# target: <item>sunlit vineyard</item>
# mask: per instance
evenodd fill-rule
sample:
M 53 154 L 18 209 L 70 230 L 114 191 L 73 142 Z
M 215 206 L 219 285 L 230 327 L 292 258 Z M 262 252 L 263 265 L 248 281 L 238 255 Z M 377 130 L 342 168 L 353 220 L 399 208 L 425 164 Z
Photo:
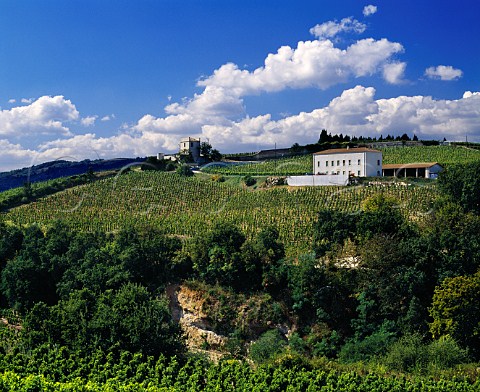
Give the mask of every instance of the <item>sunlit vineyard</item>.
M 387 164 L 400 163 L 398 164 L 421 162 L 437 162 L 443 165 L 447 165 L 457 163 L 467 163 L 480 160 L 480 151 L 462 147 L 440 146 L 424 146 L 400 147 L 387 147 L 379 149 L 383 152 L 383 163 Z
M 441 146 L 399 146 L 395 147 L 389 147 L 379 148 L 383 154 L 383 163 L 387 164 L 400 163 L 437 162 L 443 165 L 455 163 L 466 163 L 480 160 L 480 150 L 469 149 L 463 147 Z M 204 170 L 207 172 L 228 175 L 301 175 L 312 172 L 312 157 L 310 154 L 304 156 L 274 160 L 269 160 L 257 163 L 246 164 L 235 166 L 213 166 Z
M 283 158 L 275 160 L 268 160 L 254 163 L 250 163 L 238 165 L 219 166 L 215 165 L 203 169 L 204 172 L 228 175 L 303 175 L 312 171 L 312 154 L 302 156 L 287 158 Z
M 191 236 L 201 233 L 214 222 L 221 220 L 237 224 L 248 236 L 262 228 L 271 225 L 277 227 L 290 255 L 311 249 L 312 225 L 320 208 L 329 208 L 354 213 L 359 210 L 363 200 L 381 191 L 396 198 L 401 208 L 406 214 L 418 217 L 428 212 L 436 194 L 434 185 L 421 186 L 415 185 L 385 185 L 338 187 L 333 186 L 296 188 L 280 187 L 255 191 L 226 183 L 219 183 L 204 179 L 181 177 L 174 173 L 151 172 L 134 172 L 69 189 L 24 206 L 17 207 L 2 215 L 1 219 L 21 224 L 38 223 L 42 224 L 61 219 L 82 230 L 98 230 L 114 231 L 126 225 L 142 226 L 151 225 L 162 228 L 169 234 Z

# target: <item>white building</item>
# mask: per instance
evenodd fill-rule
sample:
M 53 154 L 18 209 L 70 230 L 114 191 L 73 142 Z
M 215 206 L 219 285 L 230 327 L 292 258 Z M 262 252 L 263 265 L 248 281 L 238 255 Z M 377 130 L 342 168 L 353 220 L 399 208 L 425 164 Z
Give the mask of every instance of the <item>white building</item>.
M 200 156 L 200 151 L 201 143 L 199 138 L 185 137 L 187 138 L 182 138 L 180 141 L 180 146 L 179 151 L 180 155 L 187 155 L 191 154 L 194 161 L 196 162 L 199 160 Z
M 362 177 L 378 176 L 382 176 L 382 152 L 377 149 L 363 148 L 353 148 L 331 149 L 323 151 L 313 154 L 313 173 L 316 175 L 336 175 Z
M 408 177 L 423 178 L 436 179 L 438 175 L 443 169 L 441 165 L 436 162 L 429 163 L 419 163 L 397 164 L 387 164 L 383 166 L 382 170 L 383 176 Z

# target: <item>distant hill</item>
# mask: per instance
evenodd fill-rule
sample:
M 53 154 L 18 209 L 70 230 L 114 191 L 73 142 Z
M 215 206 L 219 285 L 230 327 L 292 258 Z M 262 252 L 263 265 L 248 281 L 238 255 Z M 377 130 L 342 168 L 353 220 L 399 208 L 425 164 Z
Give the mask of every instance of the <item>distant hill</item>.
M 118 159 L 101 160 L 85 160 L 78 162 L 59 160 L 45 163 L 26 168 L 0 173 L 0 192 L 10 189 L 22 186 L 27 182 L 32 183 L 43 181 L 52 180 L 57 178 L 83 174 L 89 171 L 98 172 L 110 170 L 116 170 L 130 164 L 143 162 L 146 158 L 116 158 Z

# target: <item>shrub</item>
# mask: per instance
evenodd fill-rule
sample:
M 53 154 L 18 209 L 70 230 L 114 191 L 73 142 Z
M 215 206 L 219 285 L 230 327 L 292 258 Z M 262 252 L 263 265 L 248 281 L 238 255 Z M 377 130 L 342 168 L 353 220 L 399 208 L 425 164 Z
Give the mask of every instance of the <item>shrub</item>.
M 177 172 L 179 175 L 187 177 L 190 177 L 194 175 L 191 169 L 188 165 L 184 164 L 179 167 L 178 166 Z
M 385 358 L 385 364 L 391 369 L 407 372 L 420 371 L 425 368 L 428 361 L 428 352 L 425 345 L 423 343 L 421 335 L 417 334 L 412 334 L 410 335 L 405 335 L 392 345 Z
M 249 355 L 252 360 L 257 363 L 263 363 L 273 358 L 283 350 L 286 345 L 285 341 L 280 334 L 277 329 L 265 332 L 256 342 L 251 345 Z
M 166 171 L 173 171 L 175 170 L 177 166 L 173 162 L 169 162 L 169 164 L 168 162 L 165 168 Z
M 245 176 L 243 180 L 244 180 L 245 185 L 249 187 L 249 186 L 253 186 L 256 182 L 256 179 L 249 175 L 248 175 L 246 176 Z
M 467 350 L 461 348 L 454 339 L 449 336 L 443 336 L 438 340 L 436 340 L 429 344 L 427 349 L 428 351 L 429 362 L 430 366 L 436 369 L 447 369 L 467 361 L 468 357 Z
M 225 177 L 221 175 L 217 174 L 213 175 L 212 175 L 211 179 L 213 180 L 211 181 L 218 182 L 223 182 L 225 181 Z
M 345 363 L 362 361 L 366 361 L 376 356 L 385 354 L 394 337 L 393 333 L 381 329 L 381 330 L 374 333 L 364 339 L 359 341 L 353 340 L 346 343 L 341 349 L 339 355 L 339 360 Z

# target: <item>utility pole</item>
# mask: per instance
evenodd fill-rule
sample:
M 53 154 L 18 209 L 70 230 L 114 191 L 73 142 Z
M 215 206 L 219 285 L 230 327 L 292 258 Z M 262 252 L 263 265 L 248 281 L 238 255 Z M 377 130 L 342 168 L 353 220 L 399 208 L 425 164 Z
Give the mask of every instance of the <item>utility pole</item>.
M 277 170 L 277 161 L 276 146 L 276 141 L 275 143 L 274 152 L 275 168 L 275 173 Z

